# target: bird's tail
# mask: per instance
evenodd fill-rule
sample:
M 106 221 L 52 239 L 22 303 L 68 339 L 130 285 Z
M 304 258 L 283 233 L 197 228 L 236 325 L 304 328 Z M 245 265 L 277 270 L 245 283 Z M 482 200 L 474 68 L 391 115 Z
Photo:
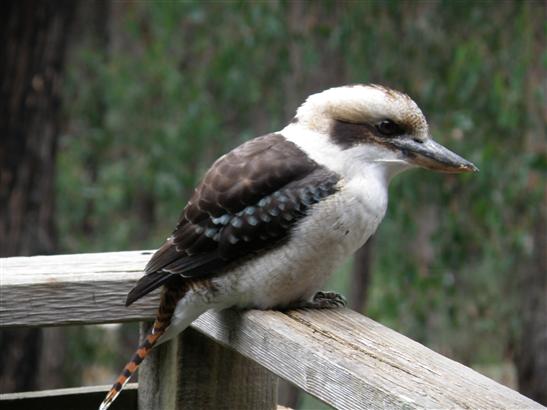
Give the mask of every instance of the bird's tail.
M 151 331 L 149 333 L 128 362 L 100 405 L 99 410 L 107 410 L 119 394 L 125 385 L 136 371 L 141 363 L 149 354 L 160 338 L 165 332 L 171 321 L 172 316 L 178 301 L 182 298 L 185 292 L 180 289 L 165 289 L 162 295 L 156 319 Z
M 163 330 L 158 330 L 161 324 L 156 321 L 151 333 L 149 333 L 126 365 L 116 381 L 111 388 L 99 408 L 99 410 L 105 410 L 109 407 L 138 368 L 140 364 L 149 353 L 159 338 L 164 332 Z

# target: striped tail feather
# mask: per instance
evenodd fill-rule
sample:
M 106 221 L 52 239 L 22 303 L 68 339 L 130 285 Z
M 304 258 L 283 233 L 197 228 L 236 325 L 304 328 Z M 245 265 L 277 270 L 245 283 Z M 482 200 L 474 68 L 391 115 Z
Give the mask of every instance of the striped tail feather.
M 116 398 L 138 368 L 142 361 L 147 357 L 154 346 L 165 330 L 165 327 L 156 321 L 151 333 L 149 333 L 124 368 L 122 372 L 107 394 L 100 406 L 98 410 L 106 410 Z
M 161 297 L 160 305 L 157 316 L 151 331 L 140 345 L 115 382 L 100 405 L 99 410 L 104 410 L 108 409 L 143 361 L 149 354 L 152 349 L 169 326 L 174 311 L 178 302 L 186 292 L 184 287 L 177 289 L 172 289 L 164 288 Z

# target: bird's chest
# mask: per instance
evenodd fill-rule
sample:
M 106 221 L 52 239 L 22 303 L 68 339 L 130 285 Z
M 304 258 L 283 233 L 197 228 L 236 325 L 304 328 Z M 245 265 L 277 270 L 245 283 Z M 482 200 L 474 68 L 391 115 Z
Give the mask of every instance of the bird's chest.
M 308 214 L 294 229 L 288 242 L 241 267 L 237 273 L 229 276 L 235 280 L 231 287 L 239 296 L 236 304 L 243 306 L 252 306 L 265 308 L 286 306 L 295 301 L 311 297 L 324 283 L 330 274 L 360 247 L 373 234 L 384 215 L 387 202 L 385 191 L 370 184 L 363 186 L 353 180 L 350 184 L 342 183 L 339 191 L 313 207 Z
M 371 235 L 375 232 L 385 213 L 387 204 L 387 193 L 381 184 L 376 184 L 372 181 L 362 180 L 353 180 L 349 183 L 342 182 L 338 192 L 315 206 L 308 216 L 297 228 L 291 238 L 294 244 L 303 243 L 302 248 L 309 250 L 313 264 L 319 266 L 324 265 L 333 266 L 327 262 L 332 261 L 335 266 L 342 263 L 366 242 Z

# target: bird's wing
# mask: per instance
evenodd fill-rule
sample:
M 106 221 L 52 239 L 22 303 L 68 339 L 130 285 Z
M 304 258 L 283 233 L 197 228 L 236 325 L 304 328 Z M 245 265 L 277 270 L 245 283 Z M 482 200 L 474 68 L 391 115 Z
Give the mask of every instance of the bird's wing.
M 312 205 L 335 192 L 339 176 L 314 162 L 294 144 L 278 134 L 271 134 L 247 142 L 217 160 L 208 171 L 184 209 L 176 229 L 163 245 L 152 257 L 145 269 L 145 275 L 127 297 L 127 305 L 175 277 L 194 278 L 219 274 L 232 263 L 247 255 L 271 248 L 288 238 L 292 226 L 301 219 Z

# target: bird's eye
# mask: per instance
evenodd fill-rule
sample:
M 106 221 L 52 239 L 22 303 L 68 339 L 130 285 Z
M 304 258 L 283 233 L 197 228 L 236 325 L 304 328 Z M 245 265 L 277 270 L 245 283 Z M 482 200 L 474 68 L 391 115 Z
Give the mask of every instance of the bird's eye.
M 384 120 L 382 121 L 376 125 L 377 130 L 383 135 L 386 136 L 393 136 L 400 135 L 404 133 L 404 131 L 399 125 L 394 122 L 390 120 Z

